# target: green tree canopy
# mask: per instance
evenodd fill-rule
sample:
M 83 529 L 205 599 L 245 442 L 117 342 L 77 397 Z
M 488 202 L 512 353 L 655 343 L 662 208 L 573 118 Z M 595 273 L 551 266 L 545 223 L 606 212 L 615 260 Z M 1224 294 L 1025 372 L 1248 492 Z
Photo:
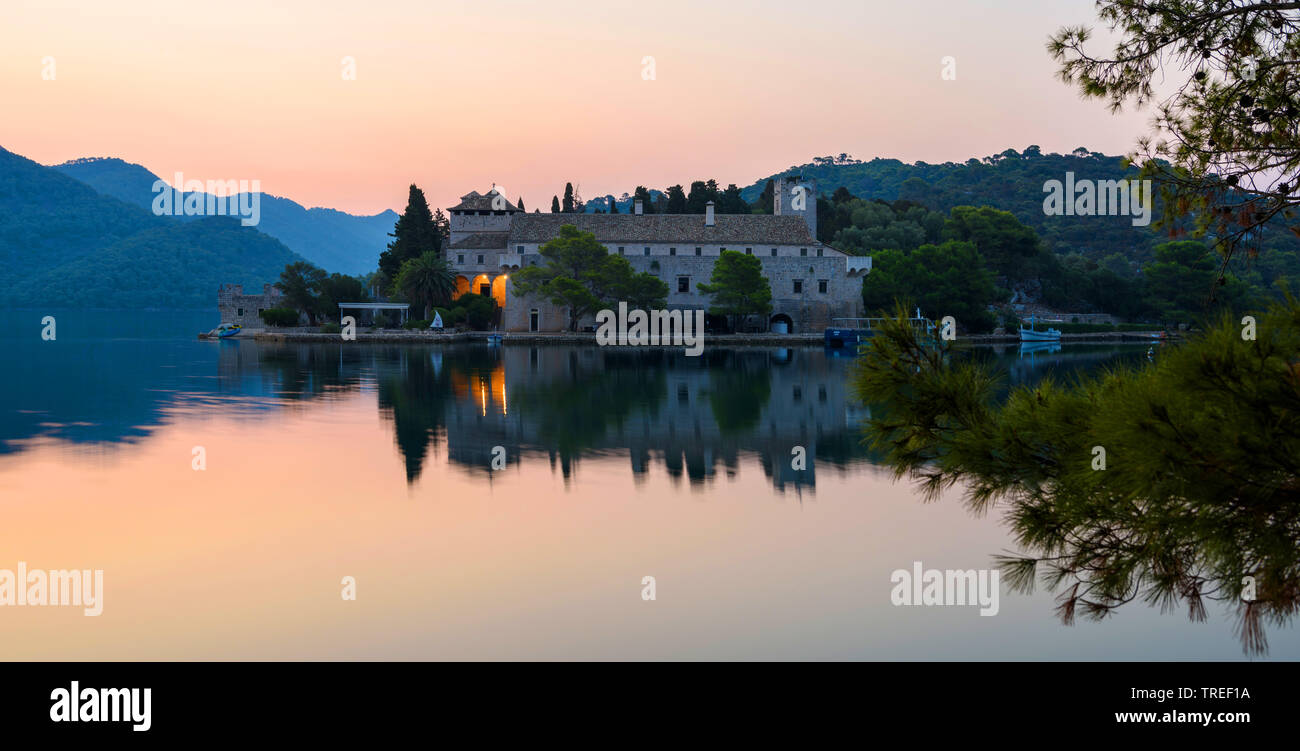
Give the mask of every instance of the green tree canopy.
M 314 326 L 317 317 L 322 311 L 317 295 L 326 279 L 326 272 L 304 260 L 287 264 L 274 286 L 282 291 L 286 304 L 308 315 L 309 321 Z
M 628 302 L 630 306 L 647 310 L 662 307 L 668 292 L 667 286 L 655 276 L 642 272 L 635 272 L 626 258 L 610 255 L 607 249 L 597 241 L 593 233 L 579 231 L 576 226 L 566 224 L 561 227 L 559 236 L 541 246 L 539 252 L 545 264 L 524 267 L 512 277 L 514 293 L 519 296 L 536 295 L 569 310 L 569 330 L 576 331 L 579 322 L 583 317 L 620 301 Z
M 951 315 L 956 319 L 959 329 L 977 333 L 991 330 L 995 323 L 994 316 L 986 309 L 989 304 L 1000 301 L 1001 294 L 993 281 L 993 277 L 973 243 L 950 240 L 938 245 L 924 245 L 912 252 L 885 250 L 873 255 L 871 272 L 863 279 L 863 299 L 866 309 L 874 313 L 892 311 L 898 302 L 919 305 L 925 316 L 935 319 Z
M 339 302 L 364 302 L 369 298 L 362 280 L 355 277 L 334 273 L 321 281 L 319 288 L 319 306 L 323 315 L 332 320 L 338 320 L 340 315 L 338 306 Z
M 944 225 L 944 238 L 972 242 L 995 274 L 1013 280 L 1036 276 L 1051 260 L 1033 229 L 1023 224 L 1011 213 L 988 207 L 957 206 L 952 209 L 950 218 Z
M 763 275 L 762 262 L 758 257 L 735 251 L 726 250 L 722 252 L 713 267 L 709 284 L 699 283 L 696 288 L 711 297 L 710 314 L 729 317 L 733 329 L 737 328 L 740 320 L 749 315 L 766 315 L 772 312 L 772 291 L 767 278 Z

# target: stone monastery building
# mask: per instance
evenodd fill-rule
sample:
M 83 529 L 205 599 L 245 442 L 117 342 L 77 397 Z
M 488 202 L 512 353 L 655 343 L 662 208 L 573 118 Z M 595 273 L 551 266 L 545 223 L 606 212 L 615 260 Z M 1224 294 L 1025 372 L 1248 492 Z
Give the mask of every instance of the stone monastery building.
M 566 311 L 543 300 L 513 295 L 509 275 L 525 266 L 544 262 L 538 248 L 559 235 L 561 225 L 570 224 L 590 233 L 611 252 L 627 257 L 634 270 L 655 274 L 668 286 L 667 309 L 709 309 L 709 297 L 699 292 L 697 285 L 709 282 L 714 264 L 724 249 L 759 256 L 773 292 L 770 320 L 746 322 L 749 330 L 785 329 L 792 333 L 816 332 L 830 325 L 831 318 L 861 316 L 861 278 L 871 270 L 871 257 L 849 256 L 816 240 L 816 182 L 781 177 L 774 185 L 774 215 L 716 215 L 711 201 L 704 214 L 645 214 L 638 199 L 632 214 L 575 214 L 525 213 L 493 190 L 484 195 L 472 191 L 449 209 L 450 239 L 446 255 L 457 275 L 457 294 L 472 291 L 492 295 L 502 310 L 502 331 L 564 331 L 568 324 Z

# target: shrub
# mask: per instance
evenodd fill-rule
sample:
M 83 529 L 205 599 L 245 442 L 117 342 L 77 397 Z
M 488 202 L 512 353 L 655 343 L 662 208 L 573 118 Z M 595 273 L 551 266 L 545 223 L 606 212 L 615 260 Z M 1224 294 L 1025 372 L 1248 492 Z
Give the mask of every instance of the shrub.
M 410 320 L 403 324 L 403 328 L 408 330 L 429 328 L 428 327 L 432 319 L 416 319 Z
M 339 323 L 326 323 L 321 326 L 321 333 L 334 334 L 341 333 L 342 329 Z
M 466 293 L 457 299 L 454 304 L 454 308 L 464 309 L 464 321 L 471 329 L 482 330 L 490 326 L 495 315 L 496 305 L 494 298 L 474 293 Z
M 260 311 L 260 317 L 267 325 L 275 327 L 289 327 L 296 326 L 299 319 L 299 315 L 298 311 L 288 308 L 271 308 Z

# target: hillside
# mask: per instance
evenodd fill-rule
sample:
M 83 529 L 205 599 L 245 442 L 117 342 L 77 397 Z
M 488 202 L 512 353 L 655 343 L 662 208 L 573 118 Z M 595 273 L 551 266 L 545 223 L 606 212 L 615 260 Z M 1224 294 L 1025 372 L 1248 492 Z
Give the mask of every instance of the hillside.
M 1171 238 L 1149 227 L 1134 226 L 1128 216 L 1048 216 L 1043 212 L 1044 184 L 1049 180 L 1064 180 L 1068 171 L 1079 179 L 1106 180 L 1135 178 L 1137 168 L 1125 168 L 1120 157 L 1091 152 L 1082 147 L 1069 154 L 1044 154 L 1034 145 L 1020 153 L 1012 148 L 993 156 L 956 163 L 930 164 L 923 162 L 908 164 L 895 159 L 858 160 L 822 158 L 759 180 L 742 190 L 743 197 L 752 203 L 758 199 L 767 181 L 783 175 L 801 174 L 817 180 L 819 192 L 827 198 L 840 186 L 859 198 L 891 201 L 902 199 L 918 202 L 930 209 L 946 213 L 958 205 L 989 206 L 1009 212 L 1036 231 L 1048 248 L 1060 254 L 1076 252 L 1095 261 L 1117 252 L 1139 263 L 1151 260 L 1153 247 Z M 1264 246 L 1300 251 L 1300 243 L 1280 225 L 1265 238 Z M 1154 214 L 1158 217 L 1161 211 L 1158 200 Z
M 398 215 L 390 210 L 371 216 L 360 216 L 326 208 L 307 208 L 289 199 L 262 193 L 260 199 L 260 222 L 256 229 L 279 240 L 302 257 L 332 272 L 356 275 L 368 273 L 376 268 L 379 255 L 386 246 Z M 51 168 L 85 183 L 104 195 L 150 210 L 156 195 L 152 188 L 158 177 L 144 167 L 114 158 L 92 158 L 69 161 Z M 183 221 L 192 220 L 197 217 L 174 217 Z
M 100 193 L 62 173 L 0 148 L 0 306 L 212 308 L 218 286 L 230 281 L 254 288 L 276 280 L 284 265 L 300 258 L 277 240 L 228 218 L 208 218 L 186 223 L 152 215 L 149 211 Z

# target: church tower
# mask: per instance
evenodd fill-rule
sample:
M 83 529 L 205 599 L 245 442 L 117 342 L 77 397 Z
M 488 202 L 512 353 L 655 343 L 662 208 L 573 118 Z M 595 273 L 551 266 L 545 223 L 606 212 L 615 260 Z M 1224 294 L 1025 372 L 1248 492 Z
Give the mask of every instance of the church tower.
M 815 179 L 806 179 L 800 176 L 778 177 L 774 182 L 773 194 L 774 214 L 780 216 L 795 215 L 803 217 L 809 228 L 813 238 L 817 239 L 817 188 Z

